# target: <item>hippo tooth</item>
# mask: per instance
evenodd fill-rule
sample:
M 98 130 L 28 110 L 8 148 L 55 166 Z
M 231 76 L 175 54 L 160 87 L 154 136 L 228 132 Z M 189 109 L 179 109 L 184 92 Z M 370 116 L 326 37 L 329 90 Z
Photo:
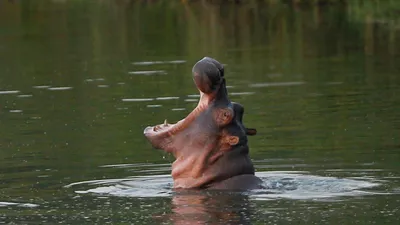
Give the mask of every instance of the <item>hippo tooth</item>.
M 165 119 L 164 124 L 166 127 L 167 123 L 167 119 Z

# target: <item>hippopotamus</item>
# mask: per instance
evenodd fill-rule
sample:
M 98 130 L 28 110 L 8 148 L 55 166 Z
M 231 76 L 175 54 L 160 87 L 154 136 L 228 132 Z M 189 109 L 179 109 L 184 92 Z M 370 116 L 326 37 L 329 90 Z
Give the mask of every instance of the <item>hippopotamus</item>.
M 173 188 L 198 189 L 216 189 L 245 190 L 261 188 L 262 180 L 255 176 L 254 166 L 249 156 L 248 136 L 257 134 L 256 129 L 246 128 L 242 121 L 245 108 L 240 104 L 229 100 L 223 65 L 215 59 L 208 57 L 204 57 L 195 64 L 192 70 L 194 82 L 200 93 L 200 99 L 196 107 L 183 119 L 174 124 L 169 123 L 165 120 L 162 124 L 147 127 L 143 130 L 145 136 L 154 148 L 163 150 L 173 155 L 175 159 L 172 165 L 172 170 L 171 174 L 174 182 Z

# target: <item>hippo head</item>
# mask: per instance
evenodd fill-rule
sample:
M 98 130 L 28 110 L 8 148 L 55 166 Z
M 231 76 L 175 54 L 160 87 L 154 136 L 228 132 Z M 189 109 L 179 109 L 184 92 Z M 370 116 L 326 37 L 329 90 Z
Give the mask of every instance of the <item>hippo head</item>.
M 230 101 L 228 95 L 225 82 L 223 65 L 217 61 L 209 57 L 205 57 L 196 63 L 193 68 L 193 79 L 196 86 L 200 92 L 200 99 L 196 108 L 183 119 L 174 124 L 167 123 L 166 121 L 162 124 L 145 128 L 144 134 L 153 147 L 164 150 L 173 154 L 176 159 L 172 166 L 172 174 L 175 188 L 205 188 L 210 187 L 214 184 L 232 177 L 247 174 L 254 174 L 254 168 L 248 154 L 249 150 L 247 136 L 256 134 L 256 130 L 247 128 L 243 125 L 242 120 L 244 109 L 242 105 Z

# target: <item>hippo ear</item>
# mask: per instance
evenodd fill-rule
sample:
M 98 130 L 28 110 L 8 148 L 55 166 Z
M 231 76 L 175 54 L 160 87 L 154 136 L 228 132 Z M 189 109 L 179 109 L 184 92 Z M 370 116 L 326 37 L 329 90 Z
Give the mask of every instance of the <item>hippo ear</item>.
M 233 109 L 235 113 L 235 117 L 236 117 L 238 121 L 242 123 L 242 120 L 244 112 L 244 108 L 241 104 L 236 102 L 232 102 Z
M 241 104 L 234 102 L 232 102 L 234 113 L 235 111 L 235 116 L 238 122 L 239 121 L 241 123 L 245 130 L 246 135 L 252 136 L 257 134 L 257 130 L 254 128 L 246 128 L 242 121 L 243 120 L 244 108 Z

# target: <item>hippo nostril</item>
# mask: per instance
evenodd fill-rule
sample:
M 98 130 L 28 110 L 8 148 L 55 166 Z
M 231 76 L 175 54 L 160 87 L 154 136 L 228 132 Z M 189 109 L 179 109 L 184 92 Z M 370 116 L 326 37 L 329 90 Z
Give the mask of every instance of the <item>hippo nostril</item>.
M 218 66 L 220 65 L 216 60 L 212 61 L 211 58 L 203 58 L 195 64 L 192 70 L 193 74 L 193 78 L 196 85 L 198 89 L 202 92 L 206 94 L 209 94 L 215 91 L 216 91 L 223 81 L 223 74 L 222 76 L 223 71 L 222 64 L 219 68 Z

